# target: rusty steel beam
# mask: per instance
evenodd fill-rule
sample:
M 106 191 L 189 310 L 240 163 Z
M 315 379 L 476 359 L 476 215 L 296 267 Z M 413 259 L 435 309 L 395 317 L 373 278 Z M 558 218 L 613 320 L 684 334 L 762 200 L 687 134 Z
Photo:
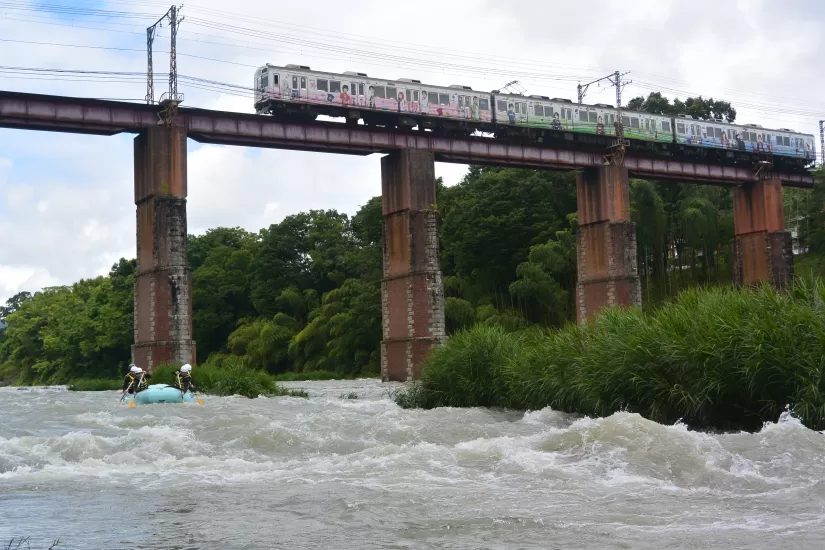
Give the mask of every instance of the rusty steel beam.
M 376 128 L 362 125 L 350 126 L 334 122 L 284 122 L 270 116 L 188 108 L 179 108 L 176 124 L 192 139 L 205 143 L 364 155 L 407 149 L 431 152 L 442 162 L 500 165 L 553 170 L 575 170 L 604 165 L 602 152 L 577 149 L 574 143 L 567 147 L 516 144 L 483 137 L 449 138 L 426 132 Z M 0 91 L 0 127 L 90 134 L 111 135 L 123 132 L 136 133 L 159 124 L 159 106 L 113 101 Z M 748 168 L 679 160 L 657 159 L 635 156 L 629 151 L 624 162 L 632 176 L 665 180 L 692 181 L 721 185 L 735 185 L 757 181 L 757 175 Z M 786 186 L 813 187 L 812 174 L 769 172 L 762 178 L 778 179 Z

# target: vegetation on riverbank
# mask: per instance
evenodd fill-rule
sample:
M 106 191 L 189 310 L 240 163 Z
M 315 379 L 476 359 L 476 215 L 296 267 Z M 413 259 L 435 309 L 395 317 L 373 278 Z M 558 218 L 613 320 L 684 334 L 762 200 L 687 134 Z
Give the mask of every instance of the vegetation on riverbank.
M 79 378 L 74 380 L 69 384 L 67 389 L 70 391 L 107 391 L 118 390 L 122 388 L 122 379 L 109 379 L 99 378 L 95 379 L 87 378 Z
M 743 290 L 727 287 L 688 290 L 653 312 L 611 309 L 584 326 L 570 324 L 559 330 L 512 331 L 480 325 L 456 335 L 427 359 L 420 384 L 398 395 L 396 401 L 403 407 L 486 406 L 533 410 L 544 408 L 604 417 L 620 410 L 635 412 L 654 421 L 672 423 L 680 420 L 691 427 L 758 430 L 764 421 L 776 421 L 786 406 L 808 427 L 818 430 L 825 428 L 825 284 L 820 279 L 798 280 L 786 295 L 767 286 Z

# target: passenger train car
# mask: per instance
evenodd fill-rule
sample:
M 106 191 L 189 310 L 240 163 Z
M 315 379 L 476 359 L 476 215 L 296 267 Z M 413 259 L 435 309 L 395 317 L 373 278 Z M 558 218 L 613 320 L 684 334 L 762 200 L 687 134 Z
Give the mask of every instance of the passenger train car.
M 369 124 L 436 129 L 467 135 L 477 130 L 498 136 L 544 134 L 548 131 L 569 132 L 599 136 L 616 136 L 616 108 L 608 104 L 581 105 L 567 99 L 477 91 L 463 85 L 435 86 L 413 79 L 381 80 L 359 72 L 332 73 L 317 71 L 301 65 L 276 66 L 267 64 L 256 71 L 254 83 L 256 112 L 260 114 L 278 114 L 313 119 L 319 114 L 346 118 L 348 124 L 358 124 L 359 119 Z M 739 125 L 718 121 L 703 121 L 682 115 L 675 117 L 622 110 L 623 134 L 631 144 L 659 147 L 673 145 L 695 151 L 725 150 L 729 153 L 770 154 L 795 160 L 796 165 L 805 166 L 815 159 L 813 135 L 799 133 L 787 128 L 772 130 L 756 125 Z

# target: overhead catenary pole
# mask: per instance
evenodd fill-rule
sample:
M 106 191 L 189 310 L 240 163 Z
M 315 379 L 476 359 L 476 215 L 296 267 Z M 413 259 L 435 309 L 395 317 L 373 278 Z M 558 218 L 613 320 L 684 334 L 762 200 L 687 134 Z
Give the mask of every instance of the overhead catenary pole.
M 621 166 L 624 164 L 624 157 L 627 143 L 624 137 L 621 94 L 624 87 L 632 82 L 631 80 L 626 81 L 622 81 L 622 77 L 630 72 L 621 73 L 617 70 L 613 74 L 603 78 L 611 82 L 616 87 L 616 115 L 617 119 L 615 129 L 616 139 L 611 147 L 612 151 L 606 158 L 612 165 Z
M 819 120 L 820 140 L 820 146 L 821 162 L 821 166 L 825 166 L 825 120 Z
M 169 19 L 171 28 L 170 59 L 169 88 L 169 96 L 167 99 L 173 101 L 178 101 L 177 86 L 176 43 L 176 37 L 179 23 L 184 19 L 178 16 L 179 11 L 183 6 L 177 7 L 172 5 L 167 12 L 152 25 L 147 28 L 147 94 L 145 99 L 148 104 L 154 104 L 153 67 L 153 43 L 157 27 L 162 27 L 165 20 Z
M 583 85 L 579 81 L 577 88 L 578 104 L 582 104 L 583 99 L 590 85 L 598 83 L 607 80 L 612 82 L 611 78 L 619 72 L 594 80 Z

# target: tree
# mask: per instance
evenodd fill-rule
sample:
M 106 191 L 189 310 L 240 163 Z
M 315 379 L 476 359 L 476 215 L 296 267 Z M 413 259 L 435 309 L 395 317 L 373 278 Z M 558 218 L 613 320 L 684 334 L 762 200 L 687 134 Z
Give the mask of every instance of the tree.
M 7 300 L 5 306 L 0 307 L 0 321 L 5 321 L 8 316 L 18 310 L 23 302 L 31 298 L 32 294 L 26 291 L 23 291 L 16 294 Z
M 711 98 L 706 99 L 701 96 L 688 98 L 683 102 L 677 98 L 672 103 L 659 92 L 651 92 L 646 99 L 640 96 L 632 99 L 626 104 L 628 110 L 673 116 L 688 115 L 703 120 L 714 120 L 719 121 L 724 120 L 729 123 L 733 123 L 736 118 L 736 111 L 729 102 L 718 100 Z

